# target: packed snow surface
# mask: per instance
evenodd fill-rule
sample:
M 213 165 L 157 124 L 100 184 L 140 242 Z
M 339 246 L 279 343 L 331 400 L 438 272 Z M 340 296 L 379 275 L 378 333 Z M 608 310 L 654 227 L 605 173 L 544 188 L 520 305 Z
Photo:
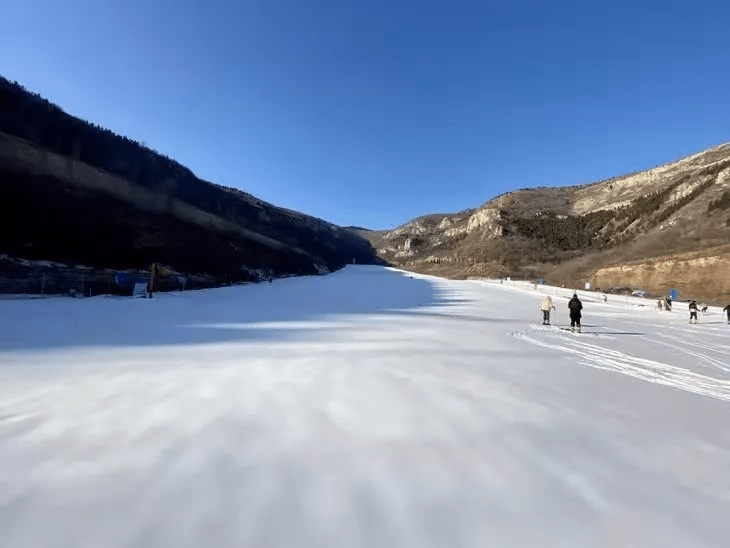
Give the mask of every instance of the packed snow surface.
M 85 299 L 54 298 L 0 301 L 0 537 L 3 548 L 224 547 L 728 547 L 730 536 L 730 328 L 718 307 L 691 326 L 686 303 L 677 303 L 673 312 L 658 311 L 653 301 L 583 292 L 583 334 L 567 332 L 569 290 L 509 282 L 443 280 L 380 267 L 351 266 L 333 274 L 141 299 L 101 297 Z M 541 326 L 540 305 L 546 293 L 554 299 L 553 326 Z

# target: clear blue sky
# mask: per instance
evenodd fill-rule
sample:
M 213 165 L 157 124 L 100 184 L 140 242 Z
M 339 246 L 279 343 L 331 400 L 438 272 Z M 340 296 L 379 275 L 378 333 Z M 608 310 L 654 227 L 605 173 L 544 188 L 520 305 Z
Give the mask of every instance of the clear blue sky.
M 730 139 L 730 7 L 727 2 L 685 1 L 443 1 L 269 0 L 261 1 L 45 0 L 2 1 L 0 7 L 0 73 L 49 99 L 68 112 L 144 143 L 187 166 L 203 179 L 245 190 L 265 200 L 343 225 L 390 228 L 427 212 L 452 212 L 479 205 L 501 192 L 525 187 L 579 184 L 653 166 Z

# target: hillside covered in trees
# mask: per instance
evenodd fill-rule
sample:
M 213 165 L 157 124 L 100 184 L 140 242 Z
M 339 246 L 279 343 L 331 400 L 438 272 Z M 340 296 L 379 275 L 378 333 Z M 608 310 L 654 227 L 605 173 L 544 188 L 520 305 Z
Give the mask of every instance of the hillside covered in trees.
M 248 280 L 264 270 L 278 276 L 331 271 L 351 262 L 379 263 L 368 241 L 354 232 L 313 217 L 271 205 L 241 191 L 201 180 L 178 162 L 131 139 L 68 114 L 39 95 L 25 90 L 21 85 L 0 77 L 0 178 L 3 182 L 4 199 L 0 203 L 0 254 L 29 259 L 75 262 L 96 267 L 122 269 L 144 268 L 156 261 L 182 272 L 206 273 L 232 280 Z

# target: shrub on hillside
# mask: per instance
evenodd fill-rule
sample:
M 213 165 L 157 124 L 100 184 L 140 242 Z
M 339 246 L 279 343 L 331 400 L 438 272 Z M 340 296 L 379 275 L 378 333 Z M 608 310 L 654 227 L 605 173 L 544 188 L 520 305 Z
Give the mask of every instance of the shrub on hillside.
M 716 200 L 711 201 L 708 206 L 708 212 L 709 212 L 715 209 L 726 210 L 724 209 L 730 208 L 730 190 L 727 190 Z

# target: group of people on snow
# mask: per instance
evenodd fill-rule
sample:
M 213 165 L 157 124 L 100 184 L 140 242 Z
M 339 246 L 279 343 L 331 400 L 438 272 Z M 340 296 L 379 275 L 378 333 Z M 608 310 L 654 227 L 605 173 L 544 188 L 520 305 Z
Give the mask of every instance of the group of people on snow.
M 572 298 L 568 302 L 571 324 L 570 329 L 574 331 L 576 326 L 581 333 L 581 325 L 580 321 L 582 314 L 582 303 L 578 297 L 577 293 L 574 293 Z M 550 296 L 546 296 L 542 302 L 541 307 L 543 321 L 543 325 L 550 325 L 550 311 L 556 309 Z M 708 306 L 704 304 L 697 305 L 696 301 L 692 300 L 689 304 L 690 319 L 690 323 L 698 324 L 698 309 L 705 313 L 708 311 Z M 727 305 L 722 311 L 727 314 L 727 323 L 730 324 L 730 305 Z M 671 301 L 667 298 L 662 303 L 667 310 L 671 310 Z
M 575 330 L 576 325 L 579 333 L 581 330 L 581 325 L 580 323 L 582 307 L 582 303 L 575 292 L 568 304 L 571 322 L 571 329 Z M 550 325 L 550 311 L 556 309 L 550 296 L 546 296 L 541 306 L 541 310 L 543 315 L 543 325 Z
M 689 304 L 690 318 L 689 320 L 690 324 L 694 323 L 694 324 L 698 323 L 698 317 L 697 315 L 699 309 L 703 314 L 708 312 L 708 306 L 704 303 L 697 305 L 696 301 L 692 300 Z M 730 324 L 730 305 L 726 305 L 722 310 L 726 315 L 728 324 Z

